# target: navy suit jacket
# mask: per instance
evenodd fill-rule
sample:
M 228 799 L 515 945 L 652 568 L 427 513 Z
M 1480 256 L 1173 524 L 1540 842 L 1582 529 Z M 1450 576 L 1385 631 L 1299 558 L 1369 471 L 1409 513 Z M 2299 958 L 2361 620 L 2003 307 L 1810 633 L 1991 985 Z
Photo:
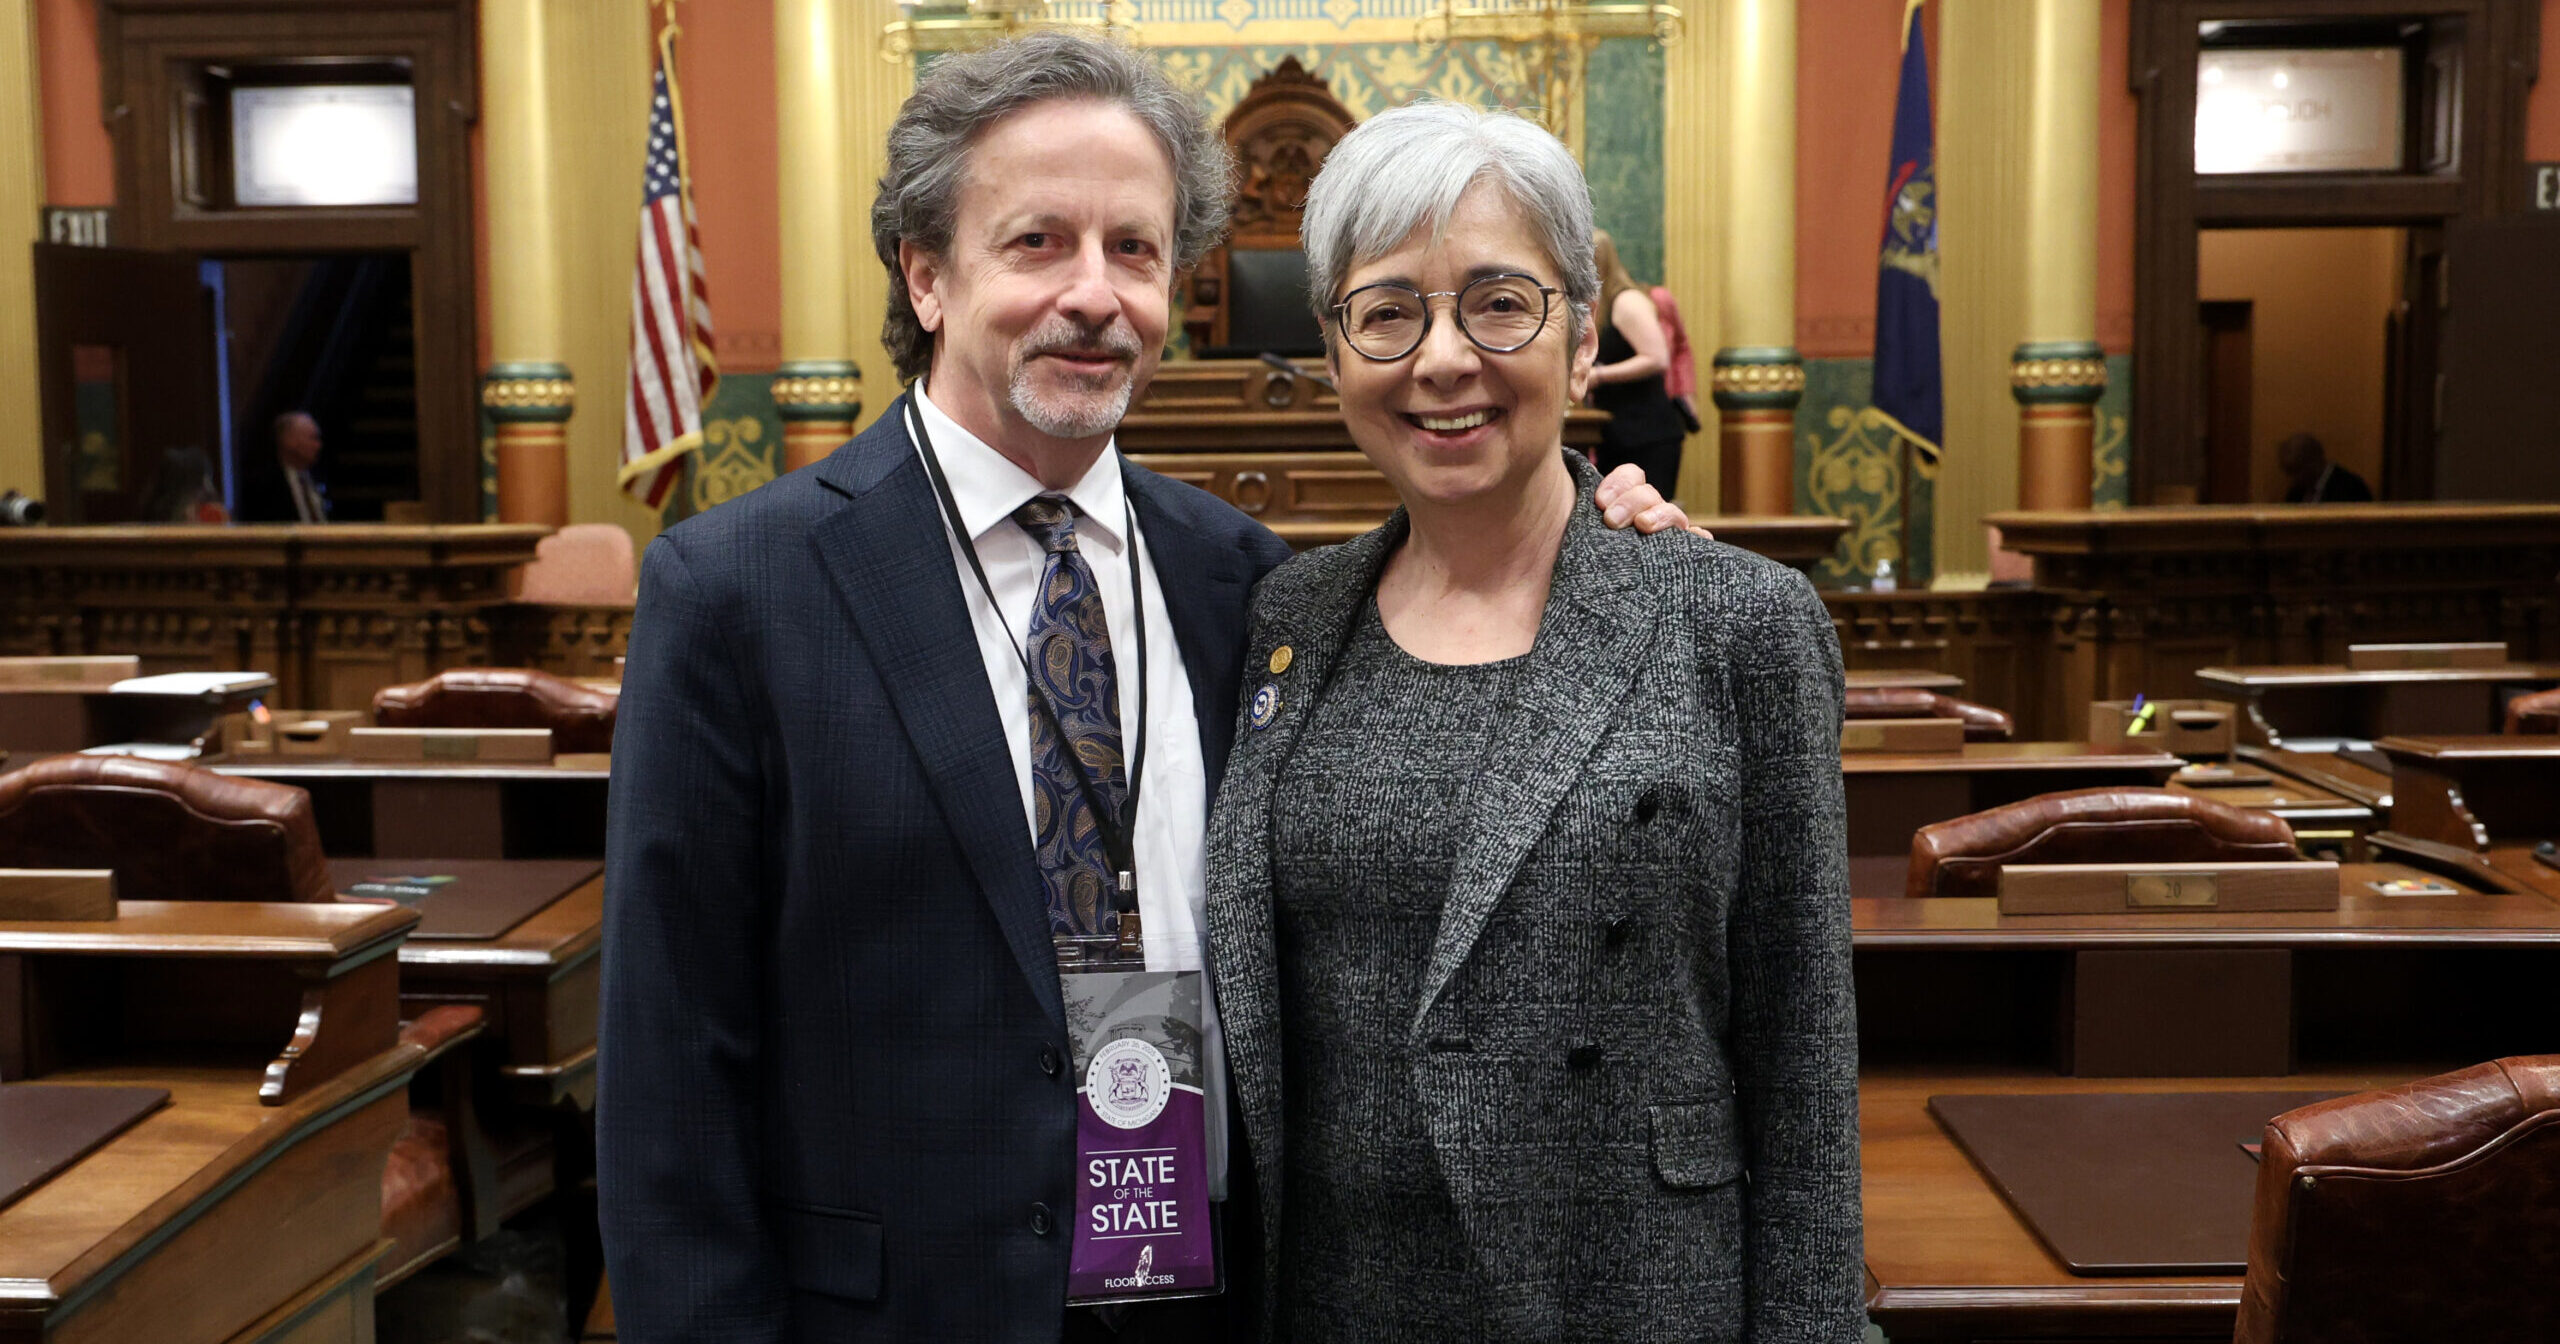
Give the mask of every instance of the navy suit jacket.
M 906 433 L 902 402 L 828 459 L 666 531 L 647 551 L 623 686 L 611 791 L 598 1108 L 599 1200 L 618 1326 L 628 1344 L 1059 1339 L 1074 1206 L 1074 1092 L 1055 961 L 1018 784 L 930 484 Z M 1123 470 L 1192 684 L 1211 793 L 1228 757 L 1250 590 L 1288 551 L 1273 534 L 1206 493 L 1129 464 Z

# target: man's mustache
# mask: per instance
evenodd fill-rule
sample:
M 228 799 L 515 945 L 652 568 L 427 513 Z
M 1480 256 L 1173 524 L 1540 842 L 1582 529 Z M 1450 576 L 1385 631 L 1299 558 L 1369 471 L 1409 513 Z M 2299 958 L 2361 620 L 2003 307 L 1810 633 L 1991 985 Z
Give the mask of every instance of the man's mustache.
M 1043 327 L 1033 332 L 1026 340 L 1024 353 L 1025 359 L 1047 355 L 1066 355 L 1089 358 L 1106 357 L 1128 360 L 1137 358 L 1142 352 L 1142 346 L 1134 332 L 1116 323 L 1089 329 L 1063 324 Z

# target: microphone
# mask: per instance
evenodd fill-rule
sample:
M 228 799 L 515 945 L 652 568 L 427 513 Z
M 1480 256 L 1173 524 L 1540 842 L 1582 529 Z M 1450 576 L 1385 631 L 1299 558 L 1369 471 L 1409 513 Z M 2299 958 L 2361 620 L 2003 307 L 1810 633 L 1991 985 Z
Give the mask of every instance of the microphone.
M 1292 378 L 1305 378 L 1339 395 L 1339 390 L 1330 378 L 1323 374 L 1299 366 L 1285 356 L 1266 350 L 1257 356 L 1265 364 Z

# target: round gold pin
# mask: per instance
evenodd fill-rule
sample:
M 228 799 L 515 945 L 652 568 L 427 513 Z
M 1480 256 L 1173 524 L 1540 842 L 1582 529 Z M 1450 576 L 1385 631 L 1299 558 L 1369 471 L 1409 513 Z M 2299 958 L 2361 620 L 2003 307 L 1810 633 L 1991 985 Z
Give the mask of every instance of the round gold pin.
M 1274 675 L 1282 674 L 1291 666 L 1294 656 L 1292 648 L 1287 645 L 1275 647 L 1268 660 L 1269 671 Z

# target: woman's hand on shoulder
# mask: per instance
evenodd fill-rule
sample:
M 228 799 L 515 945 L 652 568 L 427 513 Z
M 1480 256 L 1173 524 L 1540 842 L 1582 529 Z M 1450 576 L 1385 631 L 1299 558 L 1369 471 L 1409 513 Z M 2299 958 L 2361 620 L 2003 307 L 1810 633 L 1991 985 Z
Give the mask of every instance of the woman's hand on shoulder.
M 1613 530 L 1631 526 L 1644 536 L 1680 527 L 1712 541 L 1713 532 L 1693 524 L 1679 505 L 1664 498 L 1658 488 L 1648 481 L 1640 467 L 1626 462 L 1610 472 L 1594 490 L 1594 504 L 1603 511 L 1604 520 Z

